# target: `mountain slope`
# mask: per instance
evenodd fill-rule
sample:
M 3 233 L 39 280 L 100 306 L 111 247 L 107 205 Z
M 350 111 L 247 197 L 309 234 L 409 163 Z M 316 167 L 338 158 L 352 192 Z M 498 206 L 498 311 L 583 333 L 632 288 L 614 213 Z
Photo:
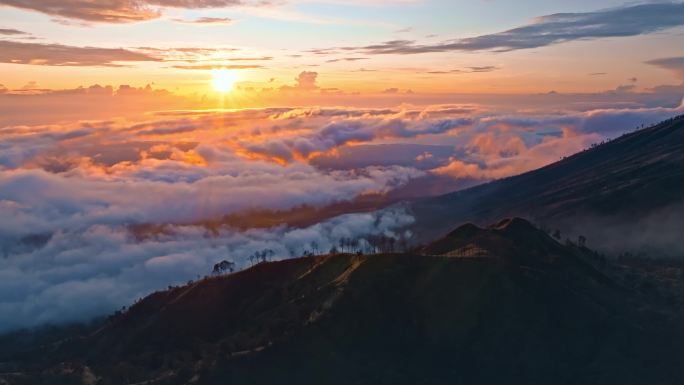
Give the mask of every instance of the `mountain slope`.
M 608 226 L 614 223 L 636 223 L 640 220 L 660 213 L 675 205 L 681 205 L 684 195 L 684 115 L 651 127 L 632 133 L 537 170 L 442 196 L 415 201 L 411 205 L 417 220 L 416 229 L 423 240 L 429 240 L 441 235 L 437 231 L 469 221 L 484 224 L 503 217 L 522 216 L 570 230 L 575 230 L 590 222 Z
M 593 266 L 594 253 L 573 245 L 562 245 L 520 218 L 481 228 L 467 224 L 416 253 L 389 255 L 334 255 L 261 264 L 237 274 L 207 279 L 190 285 L 153 294 L 88 335 L 27 353 L 15 376 L 0 376 L 10 384 L 77 382 L 85 376 L 99 378 L 99 384 L 153 383 L 158 384 L 264 384 L 283 383 L 316 384 L 443 384 L 450 383 L 507 384 L 676 383 L 684 376 L 681 361 L 683 334 L 676 315 L 662 297 L 636 291 Z M 487 251 L 481 255 L 458 256 L 464 244 Z M 36 357 L 51 357 L 37 365 Z

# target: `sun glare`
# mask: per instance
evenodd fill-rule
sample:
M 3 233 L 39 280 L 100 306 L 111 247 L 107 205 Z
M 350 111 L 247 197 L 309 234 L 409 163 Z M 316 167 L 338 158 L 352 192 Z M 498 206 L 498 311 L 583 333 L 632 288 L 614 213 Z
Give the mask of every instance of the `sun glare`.
M 237 79 L 237 75 L 236 71 L 232 70 L 222 69 L 218 69 L 213 71 L 212 76 L 212 84 L 215 90 L 223 93 L 228 92 L 232 90 Z

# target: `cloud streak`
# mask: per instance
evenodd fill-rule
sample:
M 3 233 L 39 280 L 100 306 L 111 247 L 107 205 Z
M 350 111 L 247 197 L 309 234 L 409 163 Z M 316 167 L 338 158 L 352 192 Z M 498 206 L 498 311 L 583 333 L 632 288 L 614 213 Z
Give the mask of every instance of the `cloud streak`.
M 80 0 L 0 0 L 0 5 L 8 6 L 42 13 L 53 16 L 90 22 L 113 23 L 124 23 L 144 21 L 161 17 L 161 8 L 167 7 L 191 9 L 231 7 L 248 3 L 241 0 L 112 0 L 102 1 Z
M 173 21 L 185 24 L 190 24 L 211 25 L 227 25 L 232 24 L 235 22 L 233 19 L 222 17 L 201 17 L 196 19 L 173 19 Z
M 112 67 L 121 66 L 123 62 L 159 61 L 159 59 L 140 53 L 121 48 L 80 47 L 56 44 L 29 43 L 0 40 L 0 62 L 5 63 L 56 66 L 103 66 Z
M 0 35 L 12 36 L 25 35 L 30 35 L 27 33 L 19 30 L 13 29 L 4 29 L 0 28 Z
M 202 70 L 204 71 L 220 69 L 261 69 L 265 67 L 257 64 L 201 64 L 199 65 L 175 65 L 171 67 L 173 68 L 187 70 Z
M 668 58 L 662 58 L 649 61 L 647 63 L 670 71 L 677 75 L 680 78 L 684 79 L 684 57 L 670 57 Z
M 538 17 L 529 24 L 501 32 L 453 40 L 436 44 L 422 44 L 412 40 L 397 40 L 361 47 L 348 47 L 331 50 L 356 51 L 366 54 L 414 54 L 457 51 L 495 51 L 502 52 L 543 47 L 566 42 L 616 37 L 625 37 L 643 35 L 684 25 L 684 2 L 660 2 L 633 5 L 583 13 L 560 13 Z

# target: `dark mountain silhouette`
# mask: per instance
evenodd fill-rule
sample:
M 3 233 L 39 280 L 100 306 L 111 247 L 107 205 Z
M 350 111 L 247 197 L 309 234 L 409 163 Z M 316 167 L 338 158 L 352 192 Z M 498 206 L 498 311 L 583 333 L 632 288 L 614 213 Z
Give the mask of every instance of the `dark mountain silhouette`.
M 619 269 L 605 267 L 595 253 L 573 244 L 561 244 L 523 219 L 515 218 L 484 228 L 465 224 L 438 241 L 412 253 L 367 255 L 340 254 L 260 264 L 245 271 L 204 280 L 151 295 L 85 334 L 14 354 L 0 378 L 10 384 L 49 383 L 85 383 L 85 378 L 99 384 L 262 384 L 285 383 L 312 384 L 445 384 L 449 383 L 506 384 L 677 384 L 684 375 L 680 302 L 672 291 L 641 275 L 634 285 L 623 279 Z
M 596 227 L 622 226 L 629 224 L 636 226 L 644 225 L 641 221 L 657 222 L 652 217 L 684 202 L 684 115 L 645 129 L 637 131 L 592 148 L 537 170 L 442 196 L 414 201 L 411 206 L 417 219 L 416 230 L 425 242 L 440 236 L 439 232 L 466 222 L 486 224 L 505 217 L 520 216 L 533 219 L 537 222 L 572 231 L 592 231 Z M 678 212 L 684 212 L 683 206 L 678 208 Z

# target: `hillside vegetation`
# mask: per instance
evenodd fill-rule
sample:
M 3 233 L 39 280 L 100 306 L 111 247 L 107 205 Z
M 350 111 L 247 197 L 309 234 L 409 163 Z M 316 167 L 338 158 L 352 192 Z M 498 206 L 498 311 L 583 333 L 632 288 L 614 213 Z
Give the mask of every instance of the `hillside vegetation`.
M 83 383 L 85 377 L 97 384 L 264 384 L 283 383 L 318 384 L 445 384 L 449 383 L 508 384 L 674 384 L 684 377 L 680 297 L 672 288 L 642 274 L 634 283 L 627 279 L 622 267 L 606 265 L 594 252 L 573 244 L 561 244 L 523 219 L 511 219 L 484 228 L 464 224 L 443 238 L 412 253 L 365 255 L 339 254 L 260 264 L 243 272 L 206 279 L 186 286 L 155 293 L 86 334 L 26 352 L 15 360 L 14 374 L 0 376 L 8 384 L 49 383 Z M 463 252 L 476 247 L 477 253 Z

